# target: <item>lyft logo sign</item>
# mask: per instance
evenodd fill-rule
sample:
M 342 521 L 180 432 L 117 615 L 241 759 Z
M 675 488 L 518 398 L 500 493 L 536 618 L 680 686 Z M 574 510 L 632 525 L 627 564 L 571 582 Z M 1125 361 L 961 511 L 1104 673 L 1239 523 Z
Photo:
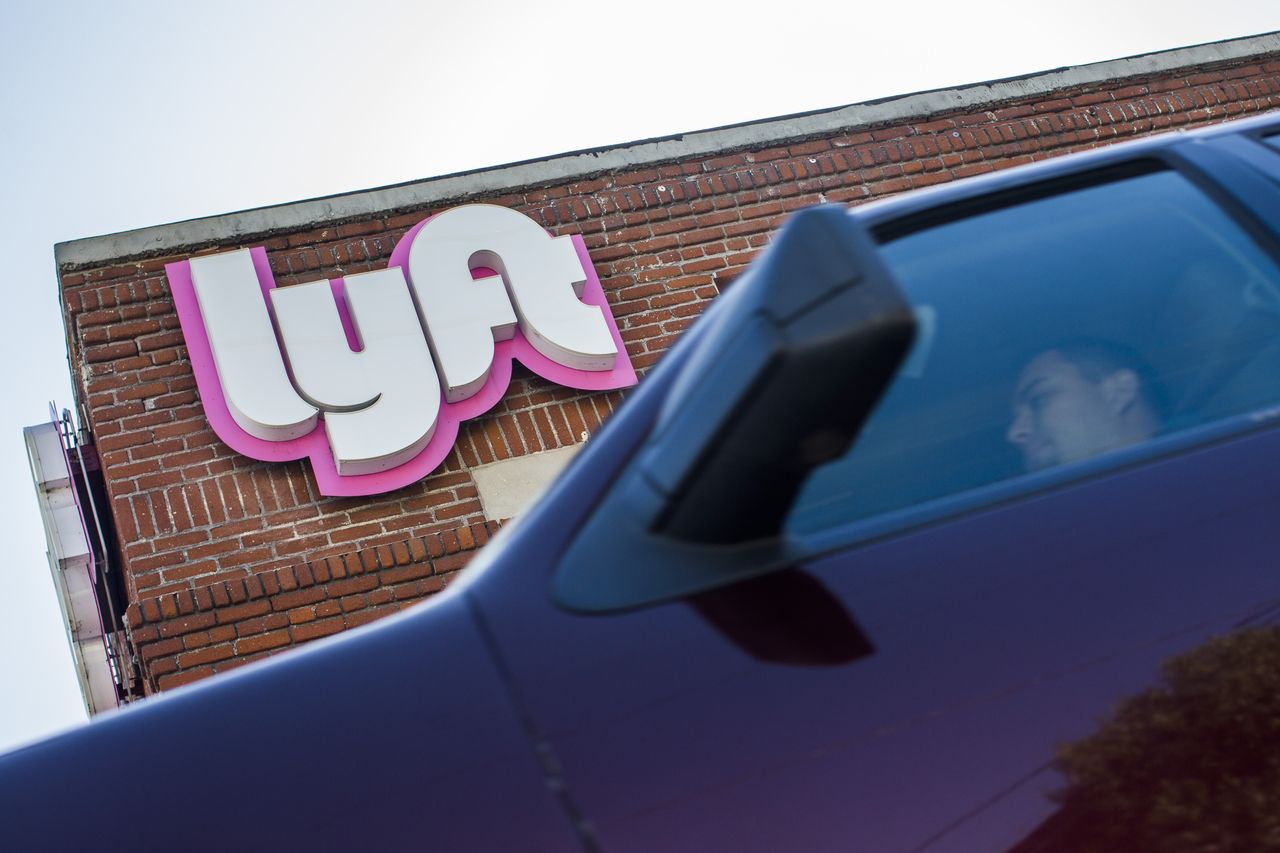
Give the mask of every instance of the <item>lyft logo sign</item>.
M 636 379 L 581 237 L 553 237 L 525 215 L 503 207 L 479 204 L 456 207 L 417 224 L 399 243 L 386 269 L 277 289 L 263 247 L 233 251 L 165 265 L 206 414 L 217 435 L 234 450 L 265 462 L 310 458 L 322 495 L 369 495 L 398 489 L 431 473 L 451 451 L 461 421 L 481 415 L 498 402 L 509 383 L 513 359 L 557 384 L 594 391 L 632 386 Z

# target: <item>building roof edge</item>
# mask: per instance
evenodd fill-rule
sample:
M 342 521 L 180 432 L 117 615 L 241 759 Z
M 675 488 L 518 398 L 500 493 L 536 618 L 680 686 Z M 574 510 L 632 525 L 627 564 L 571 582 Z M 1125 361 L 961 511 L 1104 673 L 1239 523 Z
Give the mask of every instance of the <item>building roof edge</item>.
M 58 269 L 72 269 L 245 239 L 296 228 L 341 222 L 515 188 L 566 182 L 601 173 L 634 169 L 670 161 L 830 134 L 851 128 L 891 123 L 920 116 L 955 111 L 1003 101 L 1023 99 L 1067 88 L 1280 52 L 1280 31 L 1097 62 L 1004 79 L 885 98 L 823 110 L 626 143 L 389 186 L 63 242 L 54 246 Z

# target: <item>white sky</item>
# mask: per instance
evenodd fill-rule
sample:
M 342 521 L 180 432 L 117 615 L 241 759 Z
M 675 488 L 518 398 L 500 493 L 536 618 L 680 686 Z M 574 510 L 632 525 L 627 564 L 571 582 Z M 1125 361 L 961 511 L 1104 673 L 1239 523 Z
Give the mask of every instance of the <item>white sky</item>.
M 8 280 L 6 314 L 15 322 L 0 342 L 5 402 L 0 440 L 0 524 L 9 556 L 0 569 L 0 752 L 84 719 L 44 553 L 44 541 L 20 429 L 47 418 L 47 402 L 72 403 L 51 247 L 60 241 L 394 183 L 558 153 L 1277 30 L 1280 16 L 1275 0 L 1204 0 L 943 3 L 799 5 L 654 0 L 633 4 L 567 1 L 552 4 L 472 0 L 448 5 L 400 0 L 238 0 L 105 3 L 9 0 L 0 11 L 0 247 Z

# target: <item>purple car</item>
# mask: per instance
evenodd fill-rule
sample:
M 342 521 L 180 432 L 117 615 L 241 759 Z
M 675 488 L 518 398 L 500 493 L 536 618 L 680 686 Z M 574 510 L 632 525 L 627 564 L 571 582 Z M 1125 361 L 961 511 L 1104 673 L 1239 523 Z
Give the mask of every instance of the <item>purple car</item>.
M 1280 136 L 1280 118 L 1268 117 L 1076 155 L 855 208 L 821 207 L 798 213 L 591 441 L 541 502 L 487 546 L 457 586 L 400 616 L 153 700 L 0 759 L 0 847 L 6 850 L 946 851 L 1259 850 L 1280 846 Z

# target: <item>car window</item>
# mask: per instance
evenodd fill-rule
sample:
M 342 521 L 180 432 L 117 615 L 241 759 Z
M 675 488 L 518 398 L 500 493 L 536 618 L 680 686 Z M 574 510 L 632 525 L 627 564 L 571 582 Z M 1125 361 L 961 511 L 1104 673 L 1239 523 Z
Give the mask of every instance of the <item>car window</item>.
M 1202 191 L 1176 171 L 1164 169 L 978 212 L 893 239 L 882 247 L 884 259 L 915 309 L 920 331 L 908 360 L 848 453 L 816 470 L 802 491 L 787 525 L 792 533 L 810 533 L 1006 482 L 1037 488 L 1050 470 L 1058 479 L 1160 450 L 1168 437 L 1272 405 L 1280 399 L 1280 271 L 1270 257 Z

